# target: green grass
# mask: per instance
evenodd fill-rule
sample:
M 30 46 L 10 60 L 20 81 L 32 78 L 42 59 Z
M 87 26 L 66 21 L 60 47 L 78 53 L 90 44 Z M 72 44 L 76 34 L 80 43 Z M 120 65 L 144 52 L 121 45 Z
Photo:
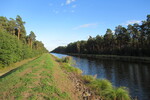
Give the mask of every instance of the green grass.
M 82 73 L 83 72 L 79 69 L 71 66 L 71 63 L 70 63 L 72 59 L 67 57 L 65 59 L 65 57 L 61 59 L 58 59 L 57 61 L 62 63 L 62 68 L 63 68 L 68 72 L 72 72 L 76 74 L 76 75 L 80 75 L 81 77 L 81 78 L 86 86 L 93 90 L 94 92 L 105 100 L 131 100 L 129 93 L 127 89 L 128 88 L 122 87 L 118 87 L 120 88 L 113 87 L 111 82 L 109 80 L 105 79 L 95 79 L 93 76 L 89 75 L 81 75 Z
M 0 99 L 3 100 L 8 100 L 12 99 L 19 100 L 25 99 L 34 100 L 42 99 L 47 100 L 61 100 L 70 99 L 70 98 L 68 94 L 69 93 L 63 92 L 55 85 L 55 83 L 53 75 L 53 67 L 54 65 L 49 54 L 43 54 L 42 56 L 20 67 L 4 76 L 0 78 Z
M 117 88 L 112 86 L 111 82 L 105 79 L 94 79 L 93 76 L 88 75 L 84 75 L 83 77 L 82 75 L 82 79 L 85 84 L 86 85 L 93 90 L 96 94 L 100 96 L 105 100 L 131 100 L 129 93 L 127 89 L 128 88 L 122 87 Z
M 54 60 L 52 60 L 49 54 L 43 54 L 43 55 L 32 61 L 28 63 L 23 65 L 1 77 L 0 78 L 0 100 L 9 100 L 13 99 L 18 100 L 26 99 L 31 100 L 40 100 L 38 99 L 47 100 L 69 100 L 71 99 L 69 93 L 62 91 L 61 90 L 61 89 L 56 86 L 56 81 L 54 77 L 54 71 L 55 73 L 57 72 L 55 68 Z M 112 85 L 108 80 L 96 79 L 89 75 L 85 76 L 82 76 L 81 73 L 83 72 L 79 69 L 74 67 L 72 67 L 70 63 L 67 63 L 71 61 L 69 61 L 65 62 L 60 60 L 61 62 L 61 67 L 67 71 L 73 73 L 77 75 L 81 75 L 82 80 L 83 80 L 86 85 L 94 91 L 95 91 L 96 94 L 99 95 L 105 99 L 103 100 L 130 100 L 129 92 L 128 91 L 125 87 L 121 87 L 117 88 L 112 86 Z M 64 74 L 59 74 L 62 75 Z
M 131 99 L 127 90 L 128 89 L 124 87 L 120 87 L 118 88 L 106 89 L 106 90 L 102 92 L 103 96 L 108 100 L 130 100 Z
M 79 69 L 74 67 L 67 63 L 63 63 L 62 65 L 62 69 L 63 67 L 67 72 L 71 72 L 75 74 L 80 75 L 82 74 L 82 71 Z
M 86 84 L 90 83 L 94 81 L 94 77 L 90 75 L 84 75 L 80 78 L 82 78 L 82 81 L 83 79 L 85 84 Z
M 57 59 L 58 62 L 69 63 L 72 61 L 72 58 L 69 56 L 65 57 L 60 58 L 62 59 Z
M 75 64 L 75 60 L 74 62 L 73 59 L 71 57 L 67 56 L 68 57 L 64 57 L 60 59 L 58 57 L 56 61 L 61 62 L 61 65 L 63 66 L 60 66 L 68 72 L 71 72 L 75 74 L 80 75 L 82 74 L 82 70 L 81 70 L 78 68 L 73 67 L 72 65 Z
M 68 60 L 68 57 L 65 58 L 59 59 L 57 61 L 62 63 L 62 68 L 63 68 L 68 72 L 72 72 L 76 74 L 76 75 L 80 75 L 81 77 L 81 78 L 86 86 L 93 90 L 94 92 L 105 100 L 131 100 L 129 93 L 127 89 L 128 88 L 122 87 L 118 87 L 120 88 L 113 87 L 111 82 L 109 80 L 105 79 L 95 79 L 93 76 L 89 75 L 81 75 L 82 73 L 83 72 L 79 69 L 71 66 L 71 64 L 67 62 L 71 62 L 73 61 L 68 61 L 71 60 L 71 59 Z

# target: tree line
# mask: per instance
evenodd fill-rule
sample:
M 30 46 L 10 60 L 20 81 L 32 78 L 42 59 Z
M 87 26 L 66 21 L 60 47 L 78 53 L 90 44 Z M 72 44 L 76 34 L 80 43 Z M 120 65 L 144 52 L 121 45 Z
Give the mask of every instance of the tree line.
M 70 53 L 89 54 L 98 54 L 115 55 L 134 56 L 150 56 L 150 15 L 147 15 L 147 19 L 144 21 L 142 21 L 140 25 L 137 23 L 136 23 L 132 25 L 130 24 L 126 27 L 119 25 L 115 28 L 114 33 L 111 29 L 107 29 L 106 33 L 102 36 L 98 35 L 96 37 L 92 37 L 90 35 L 87 41 L 83 41 L 83 40 L 71 43 L 66 46 L 60 46 L 53 50 L 52 52 L 59 53 Z
M 48 52 L 44 45 L 41 41 L 36 40 L 36 36 L 34 32 L 32 30 L 28 36 L 26 33 L 25 27 L 24 25 L 25 23 L 19 15 L 17 15 L 16 19 L 11 18 L 7 19 L 6 17 L 0 16 L 0 67 L 4 67 L 21 60 L 33 57 L 39 55 L 43 53 Z

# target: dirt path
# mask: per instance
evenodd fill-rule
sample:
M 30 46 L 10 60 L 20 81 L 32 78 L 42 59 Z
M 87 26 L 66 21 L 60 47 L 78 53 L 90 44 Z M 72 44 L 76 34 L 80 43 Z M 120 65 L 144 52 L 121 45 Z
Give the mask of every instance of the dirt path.
M 49 54 L 45 54 L 40 57 L 27 63 L 22 66 L 18 68 L 14 71 L 5 76 L 0 78 L 0 100 L 14 100 L 18 99 L 23 100 L 97 100 L 95 99 L 88 98 L 89 94 L 91 96 L 91 92 L 89 93 L 89 89 L 86 87 L 84 85 L 78 76 L 70 72 L 68 72 L 62 68 L 62 63 L 57 62 L 55 57 Z M 87 97 L 84 99 L 82 98 Z
M 10 71 L 15 69 L 18 68 L 18 67 L 23 65 L 37 58 L 38 57 L 33 57 L 35 58 L 26 59 L 19 62 L 15 63 L 10 66 L 6 67 L 2 69 L 0 69 L 0 76 L 1 76 L 9 72 Z
M 64 72 L 61 68 L 61 65 L 57 62 L 56 61 L 55 57 L 51 56 L 52 60 L 54 60 L 55 61 L 54 66 L 55 64 L 54 69 L 54 78 L 58 88 L 60 88 L 62 91 L 67 92 L 68 92 L 71 97 L 71 100 L 81 100 L 81 96 L 78 92 L 77 94 L 76 88 L 73 81 L 69 79 L 67 74 L 65 73 Z
M 57 59 L 57 58 L 51 55 L 51 57 L 54 61 L 55 59 L 55 70 L 56 72 L 54 74 L 55 79 L 58 81 L 57 84 L 58 87 L 62 90 L 67 91 L 71 94 L 72 100 L 103 100 L 100 96 L 96 95 L 95 92 L 92 91 L 89 87 L 85 86 L 85 85 L 82 79 L 81 80 L 82 75 L 74 74 L 76 73 L 66 71 L 63 67 L 62 69 L 63 64 L 59 62 L 59 64 L 56 59 Z M 62 75 L 63 74 L 65 75 Z
M 76 91 L 74 83 L 69 79 L 67 74 L 63 72 L 63 71 L 61 68 L 59 63 L 55 61 L 54 57 L 53 57 L 49 54 L 45 54 L 40 57 L 27 63 L 22 66 L 17 68 L 16 70 L 10 73 L 5 76 L 0 78 L 0 100 L 83 100 L 79 97 L 81 97 Z

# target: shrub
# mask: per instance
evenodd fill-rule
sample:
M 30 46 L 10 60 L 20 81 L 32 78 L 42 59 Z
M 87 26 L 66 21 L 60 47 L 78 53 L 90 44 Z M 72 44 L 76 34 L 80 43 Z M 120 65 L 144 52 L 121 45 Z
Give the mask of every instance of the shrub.
M 118 87 L 120 88 L 107 89 L 102 92 L 104 98 L 105 96 L 105 99 L 110 100 L 131 100 L 130 95 L 129 97 L 129 93 L 127 89 L 128 88 L 122 87 Z
M 96 94 L 100 96 L 105 100 L 131 100 L 130 95 L 129 97 L 129 93 L 127 89 L 128 88 L 123 87 L 117 88 L 113 87 L 110 81 L 105 79 L 94 79 L 94 77 L 89 75 L 86 75 L 82 76 L 82 78 L 85 84 L 89 87 L 94 91 L 95 91 Z
M 94 77 L 90 75 L 84 75 L 83 77 L 82 75 L 82 80 L 83 80 L 85 84 L 92 83 L 90 82 L 94 81 Z
M 90 88 L 96 92 L 96 94 L 101 95 L 102 95 L 102 91 L 108 89 L 112 89 L 112 85 L 108 80 L 104 79 L 97 79 L 87 84 Z
M 22 60 L 25 59 L 40 55 L 41 54 L 45 52 L 44 50 L 39 50 L 31 49 L 31 47 L 30 47 L 26 44 L 25 44 L 20 40 L 18 40 L 16 36 L 10 34 L 4 30 L 2 29 L 0 29 L 0 59 L 1 63 L 0 61 L 0 66 L 9 66 L 11 64 Z

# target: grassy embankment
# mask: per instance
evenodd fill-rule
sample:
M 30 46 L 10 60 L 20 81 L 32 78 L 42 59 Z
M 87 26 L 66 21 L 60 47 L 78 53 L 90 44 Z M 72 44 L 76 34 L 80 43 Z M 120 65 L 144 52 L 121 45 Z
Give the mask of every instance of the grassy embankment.
M 87 86 L 88 88 L 94 92 L 94 94 L 100 96 L 101 99 L 104 100 L 129 100 L 131 99 L 127 88 L 125 87 L 119 87 L 119 88 L 112 86 L 112 83 L 106 79 L 96 79 L 92 76 L 88 75 L 81 75 L 82 71 L 81 70 L 71 66 L 70 65 L 69 63 L 70 59 L 69 57 L 64 57 L 66 58 L 58 59 L 59 62 L 63 62 L 62 65 L 63 63 L 62 69 L 63 67 L 66 71 L 67 69 L 67 72 L 72 72 L 81 77 L 78 77 L 82 80 L 83 84 Z
M 4 75 L 4 74 L 9 72 L 12 71 L 18 67 L 23 65 L 37 58 L 38 57 L 36 57 L 32 58 L 26 59 L 16 63 L 9 65 L 11 66 L 3 67 L 5 68 L 0 67 L 0 76 Z
M 59 66 L 59 64 L 55 62 L 55 61 L 51 55 L 47 54 L 43 54 L 43 55 L 27 63 L 8 73 L 6 74 L 8 75 L 1 76 L 0 81 L 0 100 L 20 100 L 24 99 L 33 100 L 44 100 L 42 99 L 49 100 L 70 100 L 71 98 L 75 98 L 71 91 L 72 88 L 71 85 L 67 85 L 71 83 L 70 82 L 66 75 L 63 72 Z
M 109 81 L 105 80 L 95 79 L 91 76 L 82 76 L 81 73 L 82 71 L 78 69 L 73 67 L 68 63 L 68 59 L 63 59 L 58 61 L 61 63 L 57 63 L 54 58 L 54 57 L 48 54 L 43 54 L 43 55 L 25 64 L 10 72 L 5 75 L 0 77 L 0 100 L 20 100 L 24 99 L 33 100 L 61 100 L 81 100 L 81 94 L 79 97 L 78 93 L 76 96 L 74 89 L 74 85 L 71 80 L 69 80 L 68 76 L 69 74 L 64 73 L 62 69 L 62 67 L 65 71 L 73 73 L 76 75 L 78 75 L 85 85 L 95 92 L 96 95 L 98 95 L 105 100 L 130 100 L 130 98 L 127 90 L 121 87 L 122 88 L 117 88 L 113 87 Z
M 122 61 L 135 62 L 139 62 L 150 63 L 150 57 L 144 57 L 130 56 L 126 56 L 112 55 L 105 55 L 91 54 L 82 54 L 72 53 L 68 53 L 66 54 L 74 56 L 87 57 L 91 58 L 104 59 L 110 59 Z

